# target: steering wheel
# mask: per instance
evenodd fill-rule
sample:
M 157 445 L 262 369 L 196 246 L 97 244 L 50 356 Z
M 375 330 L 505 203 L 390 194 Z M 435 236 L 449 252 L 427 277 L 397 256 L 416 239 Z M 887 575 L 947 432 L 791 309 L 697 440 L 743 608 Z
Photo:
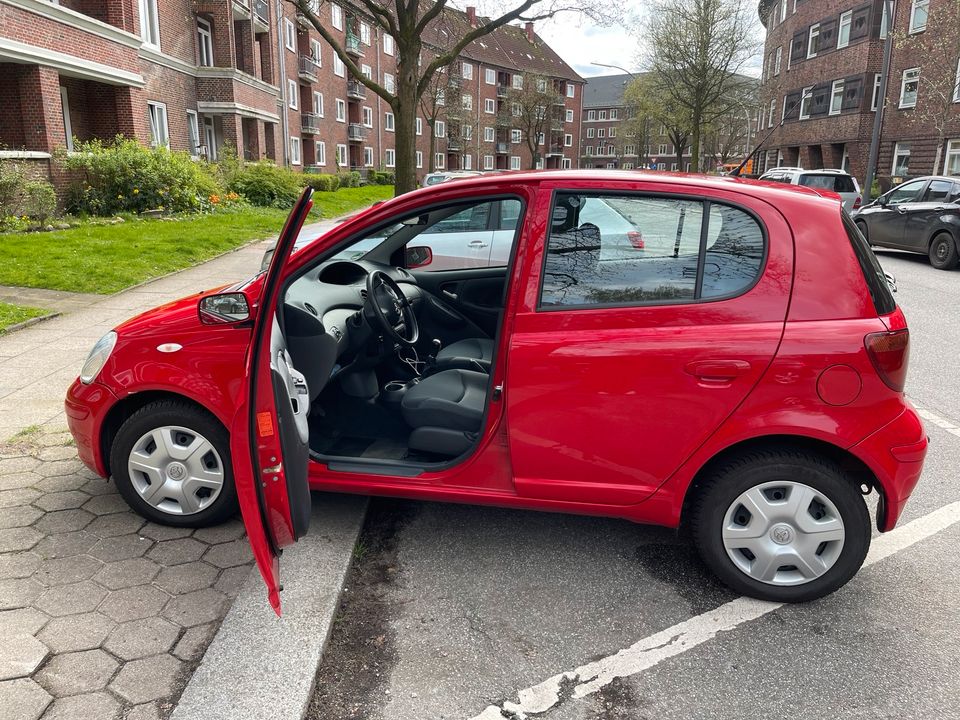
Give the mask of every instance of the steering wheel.
M 396 282 L 385 272 L 377 270 L 369 273 L 367 279 L 367 301 L 364 306 L 364 314 L 371 326 L 378 325 L 390 338 L 404 345 L 413 346 L 417 342 L 419 335 L 418 323 L 412 306 Z

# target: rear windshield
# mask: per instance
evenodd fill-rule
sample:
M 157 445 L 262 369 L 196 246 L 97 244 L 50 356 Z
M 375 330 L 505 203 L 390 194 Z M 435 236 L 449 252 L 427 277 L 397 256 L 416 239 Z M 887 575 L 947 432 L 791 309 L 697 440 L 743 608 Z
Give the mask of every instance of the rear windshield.
M 853 179 L 850 175 L 830 174 L 804 174 L 799 177 L 798 184 L 818 189 L 828 190 L 839 193 L 852 193 L 857 192 Z
M 848 214 L 844 209 L 842 213 L 843 224 L 858 260 L 866 282 L 874 305 L 878 315 L 886 315 L 896 310 L 896 303 L 885 274 L 870 246 Z

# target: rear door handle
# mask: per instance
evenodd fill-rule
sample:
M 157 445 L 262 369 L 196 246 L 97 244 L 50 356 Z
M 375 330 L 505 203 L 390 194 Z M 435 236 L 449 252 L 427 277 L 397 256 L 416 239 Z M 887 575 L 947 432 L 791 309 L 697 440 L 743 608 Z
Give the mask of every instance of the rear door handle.
M 685 367 L 686 372 L 705 382 L 725 383 L 748 373 L 752 367 L 749 362 L 741 360 L 700 360 L 688 363 Z
M 481 240 L 473 240 L 468 243 L 469 246 L 473 248 L 483 248 L 489 245 Z

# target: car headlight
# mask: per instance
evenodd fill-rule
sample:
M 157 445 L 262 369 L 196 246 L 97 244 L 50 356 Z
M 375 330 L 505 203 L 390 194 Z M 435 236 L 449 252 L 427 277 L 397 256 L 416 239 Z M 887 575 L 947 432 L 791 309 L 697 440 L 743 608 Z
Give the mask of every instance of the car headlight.
M 105 364 L 112 352 L 117 342 L 117 332 L 111 331 L 98 340 L 89 354 L 81 370 L 80 379 L 83 384 L 90 384 L 97 376 Z

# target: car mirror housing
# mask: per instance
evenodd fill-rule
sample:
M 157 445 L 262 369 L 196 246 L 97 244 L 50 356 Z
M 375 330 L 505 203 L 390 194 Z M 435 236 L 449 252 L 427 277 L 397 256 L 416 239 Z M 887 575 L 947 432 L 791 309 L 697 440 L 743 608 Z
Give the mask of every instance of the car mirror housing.
M 407 269 L 413 269 L 425 266 L 431 263 L 433 258 L 431 248 L 427 246 L 412 246 L 405 249 L 405 265 Z
M 881 207 L 886 207 L 888 203 L 888 199 L 885 195 L 881 195 L 873 202 L 877 205 Z
M 199 303 L 199 314 L 201 322 L 208 325 L 216 325 L 241 323 L 249 320 L 251 315 L 246 296 L 239 292 L 229 292 L 203 297 Z

